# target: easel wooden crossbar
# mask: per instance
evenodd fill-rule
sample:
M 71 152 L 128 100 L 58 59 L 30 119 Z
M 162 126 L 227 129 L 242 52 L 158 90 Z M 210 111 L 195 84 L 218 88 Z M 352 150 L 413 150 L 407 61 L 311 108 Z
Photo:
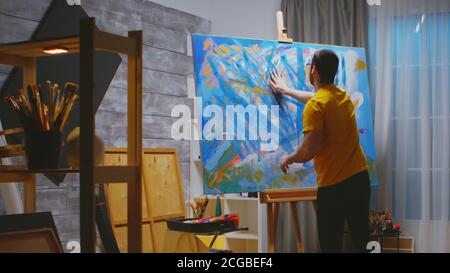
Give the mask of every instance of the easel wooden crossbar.
M 292 216 L 295 228 L 296 243 L 297 253 L 303 253 L 304 251 L 301 230 L 298 218 L 296 202 L 307 201 L 313 201 L 314 207 L 317 194 L 317 188 L 306 188 L 302 189 L 291 189 L 269 190 L 260 193 L 260 202 L 267 205 L 267 222 L 268 244 L 268 252 L 271 253 L 275 252 L 275 248 L 277 224 L 279 209 L 281 203 L 289 203 Z

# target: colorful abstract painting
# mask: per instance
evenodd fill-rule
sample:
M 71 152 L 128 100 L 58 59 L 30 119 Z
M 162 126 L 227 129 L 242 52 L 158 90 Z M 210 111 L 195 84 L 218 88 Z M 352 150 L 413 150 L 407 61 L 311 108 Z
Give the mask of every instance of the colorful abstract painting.
M 340 57 L 340 64 L 335 84 L 348 92 L 355 106 L 360 136 L 360 141 L 369 164 L 370 177 L 372 185 L 378 185 L 375 167 L 375 153 L 367 68 L 364 48 L 357 48 L 297 43 L 289 44 L 272 41 L 199 35 L 193 35 L 193 46 L 196 88 L 199 99 L 200 128 L 203 135 L 200 141 L 204 182 L 204 190 L 206 194 L 245 192 L 258 192 L 267 189 L 298 188 L 313 187 L 317 186 L 315 173 L 312 162 L 301 164 L 294 164 L 286 175 L 280 171 L 279 162 L 282 157 L 293 152 L 302 140 L 302 113 L 305 105 L 285 96 L 277 97 L 271 92 L 268 83 L 270 72 L 274 69 L 285 75 L 290 86 L 299 90 L 314 91 L 308 79 L 310 61 L 316 50 L 326 48 L 333 50 Z M 237 116 L 231 122 L 226 108 L 230 107 L 242 106 L 246 110 L 248 106 L 256 106 L 256 111 L 247 111 L 245 116 Z M 276 144 L 273 149 L 263 149 L 265 142 L 270 142 L 267 132 L 278 132 Z M 231 134 L 227 127 L 235 129 Z M 213 133 L 217 138 L 209 136 Z

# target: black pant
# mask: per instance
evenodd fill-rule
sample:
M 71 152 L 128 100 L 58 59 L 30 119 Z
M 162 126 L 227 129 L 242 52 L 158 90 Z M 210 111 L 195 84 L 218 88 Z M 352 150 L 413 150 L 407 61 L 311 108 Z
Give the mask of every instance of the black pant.
M 347 223 L 355 250 L 359 252 L 365 252 L 367 243 L 369 239 L 369 213 L 370 183 L 369 176 L 367 171 L 363 171 L 351 177 L 340 183 L 331 186 L 319 188 L 317 195 L 317 202 L 318 214 L 317 212 L 319 238 L 320 246 L 323 252 L 342 252 L 343 233 L 345 220 Z

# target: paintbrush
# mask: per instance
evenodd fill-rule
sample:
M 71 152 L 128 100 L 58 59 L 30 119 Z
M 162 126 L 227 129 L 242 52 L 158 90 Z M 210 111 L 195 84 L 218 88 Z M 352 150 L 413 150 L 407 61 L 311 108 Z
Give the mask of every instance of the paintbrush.
M 37 110 L 36 103 L 36 95 L 34 89 L 30 84 L 27 88 L 29 100 L 30 102 L 30 109 L 31 117 L 34 123 L 36 128 L 40 128 L 42 123 L 41 122 L 39 116 L 39 111 Z
M 31 112 L 30 102 L 28 98 L 28 96 L 24 90 L 22 89 L 20 89 L 18 90 L 19 96 L 23 102 L 23 103 L 25 107 L 28 111 L 29 112 Z
M 16 111 L 20 110 L 20 109 L 16 102 L 12 96 L 7 96 L 4 98 L 8 103 L 9 101 L 9 103 L 13 109 L 14 110 L 18 110 Z
M 46 131 L 50 131 L 51 127 L 49 119 L 49 113 L 47 105 L 44 104 L 42 105 L 43 109 L 43 114 L 44 126 L 44 130 Z
M 62 132 L 64 129 L 71 111 L 73 106 L 75 102 L 78 98 L 78 95 L 74 94 L 70 97 L 70 98 L 67 104 L 64 108 L 63 115 L 62 113 L 61 123 L 58 130 Z
M 75 95 L 75 94 L 79 87 L 77 84 L 71 82 L 67 82 L 65 85 L 66 94 L 65 99 L 66 100 L 65 102 L 66 106 L 67 104 L 70 100 L 73 95 Z
M 41 87 L 39 86 L 34 86 L 34 88 L 36 99 L 36 109 L 41 126 L 41 128 L 45 130 L 45 125 L 43 109 L 41 95 Z
M 47 102 L 48 114 L 49 126 L 52 130 L 53 127 L 53 123 L 54 107 L 54 94 L 52 86 L 51 81 L 47 80 L 46 82 L 47 88 Z

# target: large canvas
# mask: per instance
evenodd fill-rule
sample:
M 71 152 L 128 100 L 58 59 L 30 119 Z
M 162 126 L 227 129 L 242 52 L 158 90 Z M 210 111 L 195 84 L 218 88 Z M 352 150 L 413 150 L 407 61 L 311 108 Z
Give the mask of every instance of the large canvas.
M 316 50 L 326 48 L 333 50 L 341 60 L 335 84 L 347 91 L 355 106 L 361 144 L 369 164 L 369 172 L 372 185 L 377 185 L 375 166 L 375 154 L 367 69 L 364 49 L 358 48 L 299 43 L 281 43 L 273 41 L 198 35 L 193 35 L 193 46 L 196 88 L 199 99 L 201 139 L 201 151 L 205 193 L 259 192 L 265 189 L 298 188 L 313 187 L 317 186 L 315 173 L 312 162 L 301 164 L 294 164 L 286 175 L 280 171 L 279 162 L 283 156 L 293 152 L 302 140 L 302 113 L 305 105 L 285 96 L 274 96 L 269 87 L 270 71 L 275 69 L 287 78 L 288 85 L 299 90 L 314 91 L 307 76 L 311 58 Z M 235 115 L 231 121 L 227 108 L 239 106 L 248 110 L 243 116 Z M 271 140 L 269 132 L 277 132 L 278 138 L 274 133 Z

